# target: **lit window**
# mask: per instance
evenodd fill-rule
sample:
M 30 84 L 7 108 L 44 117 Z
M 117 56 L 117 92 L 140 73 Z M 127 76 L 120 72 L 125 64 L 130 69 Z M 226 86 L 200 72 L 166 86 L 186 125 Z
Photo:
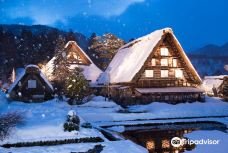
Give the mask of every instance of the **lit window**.
M 155 144 L 153 140 L 149 141 L 146 142 L 146 147 L 148 150 L 152 150 L 155 149 Z
M 37 84 L 36 86 L 36 80 L 28 80 L 28 88 L 36 88 Z
M 167 77 L 168 77 L 168 70 L 161 70 L 161 76 L 162 78 Z
M 183 76 L 183 71 L 178 69 L 176 70 L 175 71 L 175 77 L 178 78 L 182 78 Z
M 173 67 L 177 67 L 177 59 L 173 59 Z
M 153 77 L 153 70 L 145 70 L 145 76 L 148 77 Z
M 156 59 L 154 57 L 151 61 L 152 66 L 156 66 Z
M 166 59 L 161 59 L 161 66 L 168 66 L 168 60 Z
M 161 56 L 168 56 L 168 48 L 161 48 L 160 50 Z
M 169 148 L 170 146 L 169 140 L 162 140 L 162 148 Z

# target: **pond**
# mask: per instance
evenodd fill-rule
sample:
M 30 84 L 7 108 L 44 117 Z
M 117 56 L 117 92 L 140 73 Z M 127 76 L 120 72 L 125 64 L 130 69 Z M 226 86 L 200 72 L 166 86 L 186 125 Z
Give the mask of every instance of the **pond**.
M 137 126 L 125 126 L 125 130 L 122 134 L 125 138 L 130 140 L 148 149 L 149 153 L 182 153 L 186 151 L 190 151 L 196 148 L 196 144 L 185 144 L 179 147 L 173 147 L 171 143 L 171 139 L 175 137 L 184 138 L 188 140 L 189 139 L 184 136 L 187 134 L 196 131 L 201 130 L 216 130 L 226 132 L 226 127 L 224 124 L 217 122 L 203 122 L 197 123 L 193 122 L 195 123 L 186 123 L 164 124 Z

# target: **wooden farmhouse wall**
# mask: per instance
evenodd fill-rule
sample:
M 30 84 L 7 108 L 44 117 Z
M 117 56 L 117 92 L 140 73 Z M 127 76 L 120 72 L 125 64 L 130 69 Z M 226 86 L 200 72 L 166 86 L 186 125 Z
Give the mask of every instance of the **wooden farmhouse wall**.
M 195 80 L 193 75 L 189 69 L 186 60 L 181 56 L 180 52 L 183 50 L 179 50 L 171 34 L 167 33 L 160 41 L 151 53 L 150 55 L 144 64 L 144 65 L 135 77 L 136 81 L 135 82 L 135 86 L 138 87 L 143 87 L 147 88 L 152 87 L 174 87 L 187 86 L 194 87 L 198 85 L 199 83 Z M 168 50 L 168 54 L 166 55 L 161 55 L 161 48 L 167 48 Z M 166 72 L 168 71 L 168 76 L 166 77 L 162 76 L 162 72 Z M 150 77 L 146 76 L 146 71 L 152 73 L 148 75 Z M 178 71 L 182 77 L 176 77 Z M 154 72 L 148 71 L 146 70 L 151 70 Z

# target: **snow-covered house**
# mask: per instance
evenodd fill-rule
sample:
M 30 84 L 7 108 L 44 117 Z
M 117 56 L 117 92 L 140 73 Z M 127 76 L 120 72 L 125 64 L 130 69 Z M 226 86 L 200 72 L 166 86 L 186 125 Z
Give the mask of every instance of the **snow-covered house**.
M 85 52 L 79 47 L 75 41 L 70 41 L 65 45 L 64 50 L 64 52 L 63 52 L 67 58 L 68 64 L 69 64 L 71 69 L 78 67 L 83 69 L 83 73 L 85 77 L 90 83 L 91 86 L 95 85 L 98 77 L 102 72 L 93 62 Z M 56 58 L 57 57 L 53 57 L 43 68 L 42 70 L 43 72 L 47 77 L 50 81 L 53 81 L 54 79 L 53 75 L 54 61 Z
M 10 99 L 13 100 L 28 102 L 39 102 L 48 100 L 52 98 L 53 98 L 53 88 L 52 86 L 45 76 L 41 71 L 38 66 L 34 65 L 28 65 L 16 78 L 16 79 L 10 87 L 7 93 Z
M 164 28 L 166 29 L 157 30 L 147 35 L 137 39 L 121 47 L 116 54 L 106 70 L 98 79 L 98 84 L 110 84 L 110 96 L 119 101 L 130 101 L 131 98 L 135 102 L 137 98 L 140 102 L 159 101 L 190 101 L 201 100 L 204 91 L 199 88 L 202 82 L 200 77 L 188 58 L 185 53 L 179 42 L 170 28 Z

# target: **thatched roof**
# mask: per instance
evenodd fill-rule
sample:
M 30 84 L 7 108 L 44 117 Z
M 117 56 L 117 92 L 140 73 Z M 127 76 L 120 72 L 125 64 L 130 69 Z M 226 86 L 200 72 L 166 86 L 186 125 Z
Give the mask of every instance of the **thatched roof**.
M 163 28 L 165 29 L 157 30 L 145 36 L 139 38 L 127 44 L 120 48 L 115 56 L 104 73 L 100 76 L 99 81 L 98 79 L 99 84 L 103 84 L 109 80 L 111 84 L 112 83 L 122 83 L 131 82 L 136 74 L 137 74 L 145 63 L 151 52 L 155 51 L 155 49 L 154 49 L 166 34 L 171 34 L 171 36 L 181 56 L 184 60 L 191 73 L 193 74 L 194 78 L 197 82 L 201 83 L 201 79 L 197 72 L 186 55 L 178 40 L 176 38 L 171 28 Z M 110 77 L 107 80 L 107 75 L 108 73 Z
M 87 54 L 79 47 L 75 41 L 70 41 L 65 45 L 65 49 L 69 50 L 71 49 L 79 54 L 80 56 L 86 63 L 82 64 L 71 64 L 70 66 L 72 69 L 77 66 L 78 67 L 83 69 L 83 73 L 85 77 L 87 80 L 91 80 L 91 85 L 97 84 L 96 83 L 96 81 L 98 77 L 102 72 L 93 62 Z M 53 57 L 46 65 L 42 70 L 46 76 L 47 76 L 49 80 L 51 80 L 53 79 L 52 74 L 54 65 L 53 64 L 56 57 Z

